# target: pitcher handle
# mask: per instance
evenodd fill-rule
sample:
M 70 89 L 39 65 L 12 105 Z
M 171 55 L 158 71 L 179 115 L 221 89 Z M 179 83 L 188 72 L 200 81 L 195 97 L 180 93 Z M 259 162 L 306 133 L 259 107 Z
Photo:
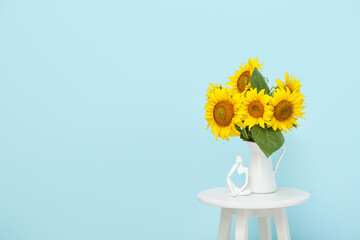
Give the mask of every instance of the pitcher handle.
M 281 154 L 278 160 L 277 161 L 277 162 L 274 169 L 274 173 L 275 175 L 278 168 L 280 161 L 282 158 L 285 152 L 285 148 L 286 147 L 282 146 L 283 149 Z

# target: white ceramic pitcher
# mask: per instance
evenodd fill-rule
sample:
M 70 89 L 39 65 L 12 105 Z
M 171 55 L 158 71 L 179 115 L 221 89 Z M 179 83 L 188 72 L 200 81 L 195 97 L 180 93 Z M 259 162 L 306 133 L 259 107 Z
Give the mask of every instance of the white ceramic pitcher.
M 281 154 L 276 164 L 274 170 L 273 168 L 271 158 L 267 158 L 259 147 L 255 142 L 245 141 L 248 145 L 251 151 L 250 159 L 249 164 L 249 189 L 251 189 L 253 193 L 271 193 L 276 191 L 277 187 L 275 178 L 275 174 L 279 165 L 280 161 L 283 156 L 285 152 L 285 148 L 284 146 Z

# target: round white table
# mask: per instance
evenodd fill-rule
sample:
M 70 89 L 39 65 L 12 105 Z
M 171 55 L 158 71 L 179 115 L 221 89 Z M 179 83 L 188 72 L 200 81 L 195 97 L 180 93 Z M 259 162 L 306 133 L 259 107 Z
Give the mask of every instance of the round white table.
M 266 194 L 252 194 L 248 196 L 242 196 L 234 197 L 228 196 L 229 190 L 227 186 L 222 188 L 218 188 L 206 190 L 198 194 L 198 200 L 203 203 L 212 206 L 221 207 L 221 211 L 219 231 L 218 240 L 229 240 L 230 236 L 232 220 L 234 214 L 236 215 L 235 220 L 235 240 L 244 240 L 248 239 L 248 220 L 253 217 L 257 216 L 259 221 L 260 239 L 263 240 L 272 240 L 271 231 L 270 219 L 274 217 L 277 235 L 279 240 L 291 240 L 286 211 L 286 207 L 294 206 L 304 203 L 309 199 L 310 194 L 305 191 L 297 189 L 284 187 L 278 187 L 277 192 Z

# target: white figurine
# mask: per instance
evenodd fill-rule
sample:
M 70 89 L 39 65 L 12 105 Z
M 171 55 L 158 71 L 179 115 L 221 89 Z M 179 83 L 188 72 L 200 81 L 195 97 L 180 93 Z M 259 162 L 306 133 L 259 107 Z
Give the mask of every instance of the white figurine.
M 234 196 L 232 197 L 241 196 L 246 196 L 251 194 L 253 192 L 249 189 L 246 189 L 246 188 L 248 184 L 248 168 L 244 167 L 242 164 L 242 157 L 239 155 L 237 155 L 236 158 L 236 162 L 231 169 L 228 174 L 227 179 L 228 186 L 230 190 L 229 196 Z M 237 169 L 238 174 L 241 175 L 241 174 L 245 174 L 245 184 L 240 188 L 235 185 L 230 178 L 234 173 Z

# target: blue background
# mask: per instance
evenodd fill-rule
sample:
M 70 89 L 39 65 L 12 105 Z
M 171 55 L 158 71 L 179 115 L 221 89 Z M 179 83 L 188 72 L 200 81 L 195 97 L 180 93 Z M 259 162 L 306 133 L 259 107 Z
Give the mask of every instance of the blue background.
M 301 127 L 285 135 L 287 153 L 280 165 L 277 177 L 278 185 L 300 188 L 311 192 L 311 198 L 306 204 L 288 209 L 288 216 L 293 239 L 354 239 L 360 235 L 359 176 L 360 161 L 358 156 L 359 116 L 359 45 L 360 3 L 356 1 L 302 1 L 297 3 L 288 1 L 159 1 L 4 1 L 0 2 L 0 240 L 158 239 L 217 239 L 220 209 L 200 204 L 195 197 L 198 192 L 209 188 L 225 186 L 225 177 L 235 160 L 235 155 L 241 153 L 248 165 L 249 149 L 237 137 L 230 141 L 216 140 L 206 128 L 204 116 L 205 93 L 209 82 L 224 83 L 248 57 L 258 57 L 264 63 L 263 74 L 275 85 L 275 78 L 284 79 L 284 72 L 289 72 L 302 80 L 302 91 L 306 96 L 306 120 L 299 122 Z M 258 238 L 258 229 L 254 218 L 250 225 L 250 239 Z

